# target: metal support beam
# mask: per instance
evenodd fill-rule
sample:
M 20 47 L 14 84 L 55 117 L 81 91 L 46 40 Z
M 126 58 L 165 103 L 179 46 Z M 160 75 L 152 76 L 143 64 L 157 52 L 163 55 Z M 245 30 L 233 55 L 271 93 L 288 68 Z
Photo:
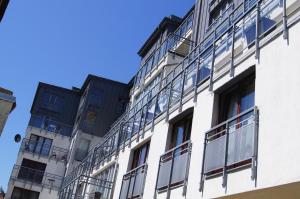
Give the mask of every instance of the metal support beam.
M 213 47 L 212 52 L 212 61 L 210 75 L 209 91 L 212 91 L 213 89 L 213 79 L 214 69 L 215 53 L 215 43 L 216 35 L 216 31 L 215 29 L 214 34 L 213 44 L 212 49 Z
M 288 35 L 287 20 L 287 16 L 286 9 L 287 11 L 286 6 L 286 0 L 283 0 L 283 38 L 287 40 L 288 40 Z
M 194 97 L 193 102 L 196 103 L 197 101 L 197 92 L 198 84 L 199 72 L 201 63 L 200 60 L 202 59 L 198 58 L 196 62 L 197 65 L 196 70 L 195 84 L 194 89 Z
M 179 110 L 178 110 L 180 114 L 182 111 L 182 104 L 184 89 L 185 80 L 186 76 L 186 68 L 185 70 L 184 65 L 182 66 L 183 68 L 182 75 L 184 76 L 180 78 L 182 78 L 181 88 L 180 99 L 179 106 Z
M 204 187 L 204 182 L 205 178 L 204 174 L 205 158 L 206 150 L 207 140 L 208 142 L 207 138 L 207 134 L 205 134 L 204 145 L 203 156 L 201 157 L 203 157 L 202 161 L 201 174 L 200 184 L 199 191 L 203 193 Z
M 227 168 L 228 152 L 229 136 L 229 126 L 227 122 L 226 125 L 226 129 L 225 134 L 226 132 L 225 137 L 226 135 L 225 148 L 225 154 L 224 161 L 223 172 L 223 176 L 222 187 L 226 188 L 227 186 Z
M 231 54 L 231 62 L 230 73 L 230 77 L 233 77 L 234 75 L 234 52 L 235 44 L 234 46 L 235 40 L 235 22 L 232 26 L 232 39 Z
M 259 60 L 259 43 L 260 27 L 260 1 L 258 1 L 256 7 L 256 30 L 255 45 L 255 59 Z

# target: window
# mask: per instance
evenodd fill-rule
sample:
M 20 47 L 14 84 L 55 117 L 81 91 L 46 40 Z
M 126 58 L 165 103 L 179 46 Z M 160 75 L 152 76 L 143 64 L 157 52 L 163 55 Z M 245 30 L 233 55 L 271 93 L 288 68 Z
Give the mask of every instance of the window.
M 60 112 L 64 105 L 64 103 L 63 98 L 53 93 L 48 92 L 44 92 L 42 98 L 42 107 L 52 111 L 59 112 Z
M 43 163 L 38 162 L 27 159 L 23 159 L 20 169 L 19 168 L 18 178 L 23 180 L 32 182 L 40 184 L 43 180 L 44 172 L 46 168 L 47 165 Z
M 173 124 L 172 131 L 172 133 L 170 143 L 168 149 L 171 149 L 176 147 L 189 140 L 190 140 L 191 129 L 192 125 L 192 115 L 188 115 L 183 119 Z
M 254 75 L 247 78 L 242 82 L 238 83 L 238 84 L 222 94 L 220 96 L 219 111 L 220 109 L 219 116 L 219 123 L 220 123 L 241 113 L 250 108 L 254 107 L 254 100 L 255 90 Z
M 38 199 L 39 197 L 39 192 L 31 191 L 32 190 L 23 189 L 18 187 L 14 187 L 12 194 L 11 199 Z
M 84 139 L 80 139 L 79 144 L 76 150 L 74 158 L 77 161 L 82 161 L 88 154 L 90 144 L 90 140 Z
M 30 137 L 29 141 L 25 145 L 25 150 L 29 152 L 38 154 L 48 156 L 51 148 L 52 142 L 52 140 L 44 137 L 39 136 L 32 134 Z
M 150 142 L 149 142 L 145 144 L 139 148 L 135 150 L 133 154 L 133 158 L 131 168 L 131 170 L 136 168 L 146 163 L 149 150 L 149 148 Z
M 226 0 L 222 2 L 215 8 L 211 11 L 209 21 L 209 25 L 210 25 L 217 21 L 223 17 L 232 9 L 229 8 L 232 8 L 233 0 Z

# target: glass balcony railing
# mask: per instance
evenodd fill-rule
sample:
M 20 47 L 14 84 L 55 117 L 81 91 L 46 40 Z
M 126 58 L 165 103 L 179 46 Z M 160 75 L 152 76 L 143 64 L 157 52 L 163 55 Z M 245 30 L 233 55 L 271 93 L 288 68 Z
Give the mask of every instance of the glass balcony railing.
M 167 53 L 170 49 L 172 49 L 176 46 L 181 42 L 184 42 L 184 40 L 187 40 L 186 35 L 191 29 L 192 31 L 193 21 L 193 13 L 191 13 L 178 28 L 174 33 L 169 35 L 165 41 L 161 44 L 159 48 L 158 48 L 152 53 L 139 70 L 136 77 L 135 82 L 134 88 L 139 87 L 140 85 L 144 80 L 152 71 L 158 67 L 158 64 Z M 189 39 L 189 46 L 191 41 Z
M 255 106 L 254 108 L 249 109 L 242 113 L 229 119 L 226 121 L 214 127 L 207 132 L 205 138 L 205 145 L 202 172 L 202 176 L 201 185 L 203 188 L 204 180 L 206 179 L 221 175 L 223 175 L 223 186 L 226 186 L 226 176 L 228 172 L 234 170 L 252 166 L 252 178 L 255 174 L 257 148 L 258 130 L 258 112 Z
M 188 174 L 192 145 L 190 141 L 188 141 L 168 151 L 160 157 L 159 167 L 158 172 L 156 184 L 156 188 L 155 195 L 160 192 L 163 191 L 167 191 L 167 198 L 170 198 L 170 191 L 172 187 L 184 186 L 183 195 L 185 195 L 187 181 L 188 179 Z
M 33 169 L 26 167 L 15 165 L 12 172 L 11 176 L 11 180 L 15 181 L 19 181 L 24 183 L 35 184 L 35 185 L 44 187 L 49 189 L 58 190 L 60 189 L 63 178 L 63 177 L 52 174 L 42 171 Z
M 59 122 L 53 120 L 43 116 L 31 115 L 30 121 L 29 122 L 29 126 L 39 128 L 45 130 L 50 133 L 54 133 L 59 134 L 65 136 L 71 136 L 72 131 L 73 127 L 71 125 L 67 125 L 63 123 Z
M 123 176 L 122 185 L 122 186 L 119 199 L 125 199 L 142 198 L 143 195 L 145 182 L 146 178 L 147 164 L 144 164 L 130 171 L 126 174 Z
M 148 127 L 153 127 L 155 123 L 155 119 L 162 118 L 168 119 L 170 112 L 181 108 L 185 101 L 192 98 L 197 99 L 198 89 L 200 87 L 212 89 L 215 75 L 224 68 L 231 74 L 235 66 L 235 62 L 247 55 L 258 52 L 259 48 L 259 40 L 263 39 L 271 32 L 281 25 L 284 18 L 282 15 L 285 7 L 282 3 L 282 0 L 263 0 L 246 10 L 243 4 L 233 10 L 224 21 L 215 27 L 214 31 L 210 34 L 189 53 L 180 64 L 179 64 L 165 77 L 160 80 L 149 92 L 152 92 L 151 97 L 142 98 L 140 102 L 135 105 L 123 115 L 119 122 L 112 127 L 105 138 L 107 141 L 97 146 L 90 152 L 89 157 L 83 161 L 87 166 L 89 161 L 92 168 L 98 168 L 94 165 L 102 165 L 114 155 L 117 155 L 119 151 L 130 145 L 133 140 L 138 140 L 143 137 L 145 132 Z M 102 154 L 111 154 L 105 155 L 102 159 Z M 259 30 L 258 34 L 256 34 L 256 30 Z M 255 31 L 252 30 L 254 25 Z
M 46 157 L 50 159 L 53 159 L 57 161 L 67 162 L 68 154 L 68 150 L 48 144 L 41 142 L 24 138 L 21 144 L 20 151 L 38 155 L 38 156 L 42 156 Z

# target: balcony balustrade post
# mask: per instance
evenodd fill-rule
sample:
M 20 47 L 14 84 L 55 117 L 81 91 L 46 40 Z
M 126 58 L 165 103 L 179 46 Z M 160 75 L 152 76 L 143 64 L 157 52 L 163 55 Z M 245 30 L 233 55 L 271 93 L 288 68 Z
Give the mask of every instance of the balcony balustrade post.
M 182 107 L 183 105 L 182 106 L 183 101 L 182 103 L 183 99 L 184 87 L 186 76 L 186 70 L 187 72 L 185 65 L 184 67 L 184 63 L 183 65 L 182 68 L 183 66 L 182 75 L 183 75 L 182 80 L 181 90 L 180 97 L 179 109 L 178 112 L 181 113 L 182 111 Z
M 224 138 L 226 139 L 225 144 L 225 153 L 224 160 L 223 173 L 223 177 L 222 186 L 223 188 L 227 188 L 227 167 L 228 153 L 229 137 L 229 124 L 227 121 L 226 125 L 225 134 L 226 137 Z
M 256 29 L 255 33 L 256 31 L 255 44 L 255 59 L 259 60 L 259 42 L 260 26 L 260 0 L 258 0 L 256 6 Z
M 172 152 L 171 161 L 171 165 L 169 177 L 169 180 L 167 188 L 167 194 L 166 199 L 170 199 L 170 194 L 171 190 L 170 187 L 171 189 L 172 177 L 174 163 L 174 159 L 175 151 L 177 150 L 173 150 Z
M 286 0 L 282 0 L 283 2 L 282 1 L 283 5 L 283 38 L 287 40 L 288 40 L 288 35 L 287 20 L 287 16 L 286 9 L 287 11 L 286 6 Z
M 201 60 L 200 56 L 196 61 L 197 66 L 196 69 L 195 85 L 194 88 L 194 96 L 193 100 L 195 104 L 197 101 L 197 94 L 198 82 L 199 74 L 198 76 L 199 72 L 201 63 L 200 59 Z
M 185 196 L 187 191 L 187 185 L 189 173 L 190 162 L 192 149 L 192 143 L 190 143 L 192 142 L 188 143 L 188 152 L 187 152 L 188 154 L 187 163 L 185 171 L 185 176 L 183 188 L 183 192 L 182 195 Z
M 234 52 L 235 44 L 234 46 L 235 42 L 235 30 L 236 28 L 235 21 L 232 26 L 232 39 L 231 54 L 231 62 L 230 73 L 230 77 L 234 77 L 234 56 L 235 58 Z
M 214 69 L 215 53 L 215 46 L 216 40 L 215 42 L 216 38 L 216 30 L 214 30 L 214 36 L 212 48 L 213 48 L 212 51 L 212 61 L 210 75 L 209 90 L 210 91 L 214 90 L 213 89 L 213 79 Z
M 206 150 L 206 146 L 208 141 L 207 136 L 207 134 L 205 134 L 205 137 L 203 147 L 203 153 L 202 160 L 201 175 L 200 184 L 199 191 L 202 192 L 203 195 L 204 186 L 204 182 L 205 178 L 204 174 L 205 158 Z
M 251 168 L 252 172 L 251 177 L 252 180 L 255 180 L 255 184 L 256 184 L 257 174 L 257 162 L 258 146 L 258 134 L 259 118 L 259 113 L 257 108 L 255 105 L 254 110 L 254 143 L 253 152 Z

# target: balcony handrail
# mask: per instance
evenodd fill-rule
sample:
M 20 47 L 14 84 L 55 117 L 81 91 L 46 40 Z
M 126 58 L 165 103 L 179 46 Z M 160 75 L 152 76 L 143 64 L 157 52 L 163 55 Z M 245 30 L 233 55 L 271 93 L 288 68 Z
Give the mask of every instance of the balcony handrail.
M 228 123 L 229 123 L 236 120 L 237 119 L 249 113 L 254 111 L 256 107 L 255 105 L 254 107 L 252 107 L 244 111 L 243 112 L 232 117 L 223 122 L 219 123 L 221 124 L 216 125 L 206 132 L 205 134 L 209 134 L 210 132 L 214 131 Z
M 28 144 L 35 143 L 33 144 L 38 143 L 43 143 L 43 142 L 32 140 L 27 138 L 23 138 L 21 145 L 22 147 L 23 143 Z M 53 144 L 47 144 L 48 147 L 48 145 L 52 148 L 59 151 L 68 153 L 69 150 L 68 150 L 64 148 L 59 147 L 52 145 Z M 44 144 L 43 146 L 45 146 Z
M 189 141 L 186 141 L 179 145 L 167 151 L 163 154 L 160 156 L 162 157 L 167 155 L 176 150 L 181 148 L 186 145 L 190 145 L 191 144 L 191 140 L 187 140 Z
M 149 164 L 145 163 L 127 172 L 124 176 L 130 175 L 131 174 L 142 168 L 146 169 L 148 165 Z
M 51 176 L 59 178 L 63 178 L 64 177 L 54 174 L 39 170 L 30 168 L 25 166 L 18 165 L 14 165 L 15 170 L 16 169 L 18 169 L 22 168 L 27 169 L 31 171 L 35 171 L 41 173 L 45 174 L 43 175 L 46 176 Z
M 40 186 L 49 188 L 50 189 L 60 189 L 63 181 L 63 176 L 61 176 L 43 171 L 19 165 L 14 165 L 11 175 L 11 180 L 18 181 L 40 185 Z M 19 172 L 23 170 L 23 172 L 27 172 L 23 174 Z

